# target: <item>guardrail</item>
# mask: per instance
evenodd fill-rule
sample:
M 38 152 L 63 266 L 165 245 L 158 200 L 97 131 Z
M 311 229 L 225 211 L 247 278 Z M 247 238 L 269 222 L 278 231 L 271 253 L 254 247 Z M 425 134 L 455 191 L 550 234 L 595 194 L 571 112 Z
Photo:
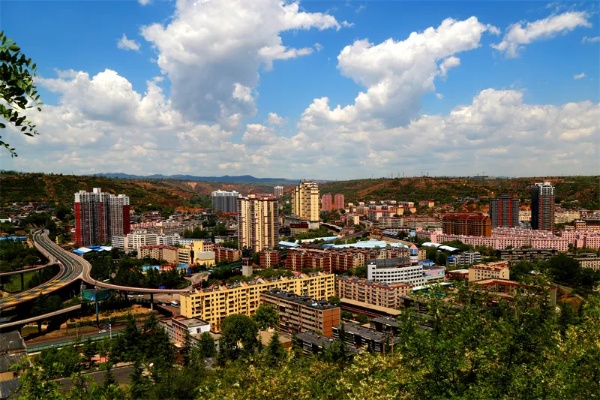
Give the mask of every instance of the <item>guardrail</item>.
M 83 345 L 85 341 L 89 340 L 93 342 L 103 340 L 111 337 L 111 332 L 106 332 L 108 333 L 104 333 L 91 336 L 87 336 L 79 338 L 58 342 L 37 345 L 27 346 L 27 354 L 31 354 L 41 352 L 42 350 L 54 348 L 60 348 L 72 345 Z M 122 331 L 117 331 L 112 333 L 113 338 L 118 336 L 122 334 Z

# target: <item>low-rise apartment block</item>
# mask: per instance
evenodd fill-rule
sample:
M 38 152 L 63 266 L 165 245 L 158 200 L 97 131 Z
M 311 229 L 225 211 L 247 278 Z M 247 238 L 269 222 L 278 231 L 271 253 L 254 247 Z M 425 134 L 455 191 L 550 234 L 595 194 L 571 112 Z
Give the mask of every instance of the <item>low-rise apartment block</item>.
M 352 277 L 341 276 L 336 278 L 336 294 L 341 299 L 348 299 L 382 307 L 395 308 L 399 308 L 401 304 L 400 298 L 410 293 L 412 285 L 404 283 L 398 283 L 390 284 Z
M 273 268 L 281 264 L 281 252 L 277 250 L 264 250 L 259 253 L 259 266 L 262 268 Z
M 333 343 L 333 339 L 327 337 L 313 332 L 301 332 L 294 335 L 294 341 L 298 347 L 300 347 L 305 355 L 310 356 L 317 354 L 325 350 Z
M 231 285 L 216 285 L 203 289 L 198 289 L 191 293 L 181 294 L 180 299 L 180 313 L 188 318 L 198 318 L 210 323 L 213 332 L 220 332 L 222 320 L 228 316 L 234 314 L 252 315 L 260 305 L 260 294 L 265 291 L 276 289 L 318 299 L 328 299 L 335 294 L 335 278 L 333 274 L 317 273 L 313 274 L 299 274 L 292 278 L 285 277 L 275 278 L 268 280 L 259 277 L 249 282 L 237 282 Z
M 283 292 L 276 289 L 272 289 L 261 293 L 261 303 L 265 305 L 272 305 L 278 311 L 278 330 L 284 332 L 292 334 L 303 332 L 317 331 L 330 338 L 333 336 L 333 327 L 339 325 L 341 316 L 341 311 L 340 307 L 329 304 L 327 300 L 316 300 L 306 296 L 299 296 L 293 293 Z
M 164 260 L 170 264 L 174 264 L 178 263 L 178 248 L 173 246 L 157 245 L 153 245 L 151 246 L 143 246 L 139 247 L 138 254 L 138 259 L 142 259 L 147 257 L 158 260 Z
M 475 265 L 469 268 L 469 283 L 478 281 L 486 279 L 510 279 L 509 265 L 507 261 L 500 261 L 487 264 L 481 264 Z
M 422 265 L 408 266 L 387 265 L 386 263 L 378 262 L 374 262 L 367 265 L 367 279 L 388 284 L 403 283 L 415 285 L 423 285 L 427 283 L 424 273 Z
M 446 262 L 446 266 L 450 268 L 462 267 L 471 265 L 476 264 L 481 262 L 481 252 L 464 252 L 462 253 L 448 256 Z
M 352 349 L 357 349 L 365 348 L 370 352 L 384 354 L 393 350 L 393 346 L 398 342 L 398 338 L 396 338 L 388 332 L 381 332 L 352 323 L 345 323 L 334 328 L 333 333 L 334 339 L 338 339 L 343 341 Z
M 213 250 L 215 253 L 215 260 L 217 263 L 220 262 L 225 261 L 229 263 L 237 261 L 241 259 L 241 250 L 237 249 L 228 248 L 220 245 L 215 245 Z

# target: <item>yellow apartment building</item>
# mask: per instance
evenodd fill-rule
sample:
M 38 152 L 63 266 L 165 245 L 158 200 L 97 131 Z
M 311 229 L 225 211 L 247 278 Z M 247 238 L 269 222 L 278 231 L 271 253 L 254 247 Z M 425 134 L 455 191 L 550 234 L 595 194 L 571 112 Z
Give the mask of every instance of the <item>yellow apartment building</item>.
M 278 289 L 282 291 L 310 297 L 318 300 L 327 299 L 335 295 L 335 274 L 314 273 L 312 274 L 300 274 L 294 277 L 282 277 L 269 280 L 258 277 L 249 282 L 237 282 L 231 285 L 217 285 L 204 289 L 199 289 L 192 293 L 187 293 L 180 296 L 180 313 L 188 318 L 198 318 L 210 323 L 212 332 L 220 333 L 223 319 L 230 315 L 237 314 L 252 315 L 260 305 L 261 293 L 273 289 Z
M 488 264 L 481 264 L 475 265 L 469 268 L 469 276 L 468 281 L 470 282 L 479 281 L 485 279 L 510 279 L 509 268 L 507 261 L 501 261 L 497 262 L 493 262 Z

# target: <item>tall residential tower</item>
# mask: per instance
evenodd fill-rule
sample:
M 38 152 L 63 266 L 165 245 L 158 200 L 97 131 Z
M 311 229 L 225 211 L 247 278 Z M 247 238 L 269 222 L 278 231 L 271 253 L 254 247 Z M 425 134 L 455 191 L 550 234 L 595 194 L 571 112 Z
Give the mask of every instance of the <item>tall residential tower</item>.
M 130 231 L 130 210 L 129 197 L 125 195 L 121 194 L 117 196 L 107 193 L 103 193 L 100 188 L 94 188 L 92 192 L 80 191 L 75 194 L 75 218 L 76 244 L 83 246 L 87 246 L 97 244 L 102 244 L 110 241 L 113 236 L 120 236 L 127 235 Z
M 279 239 L 278 200 L 272 195 L 259 195 L 251 194 L 246 197 L 239 197 L 237 206 L 238 212 L 238 243 L 239 249 L 249 248 L 256 252 L 266 249 L 273 249 L 278 243 Z
M 499 198 L 490 200 L 490 208 L 489 213 L 492 223 L 493 228 L 500 226 L 509 227 L 519 227 L 519 199 L 510 197 L 505 194 Z
M 292 213 L 300 219 L 308 222 L 310 229 L 319 229 L 319 213 L 320 207 L 319 188 L 317 182 L 307 181 L 302 181 L 299 185 L 294 188 L 292 195 Z
M 240 194 L 236 191 L 231 191 L 231 192 L 220 190 L 212 191 L 211 195 L 212 207 L 214 211 L 218 211 L 226 213 L 232 213 L 237 212 L 237 200 Z
M 554 187 L 548 182 L 543 183 L 535 183 L 531 188 L 531 225 L 532 229 L 554 231 Z

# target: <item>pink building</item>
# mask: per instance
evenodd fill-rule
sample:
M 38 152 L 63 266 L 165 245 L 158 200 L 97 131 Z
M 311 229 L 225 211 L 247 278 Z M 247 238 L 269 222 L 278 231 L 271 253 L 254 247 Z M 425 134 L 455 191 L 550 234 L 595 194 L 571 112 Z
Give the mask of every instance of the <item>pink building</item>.
M 345 208 L 345 202 L 344 195 L 342 194 L 336 194 L 334 197 L 334 203 L 333 208 L 337 210 L 341 210 Z
M 330 212 L 332 211 L 332 195 L 329 193 L 323 195 L 321 201 L 321 211 L 325 211 Z

